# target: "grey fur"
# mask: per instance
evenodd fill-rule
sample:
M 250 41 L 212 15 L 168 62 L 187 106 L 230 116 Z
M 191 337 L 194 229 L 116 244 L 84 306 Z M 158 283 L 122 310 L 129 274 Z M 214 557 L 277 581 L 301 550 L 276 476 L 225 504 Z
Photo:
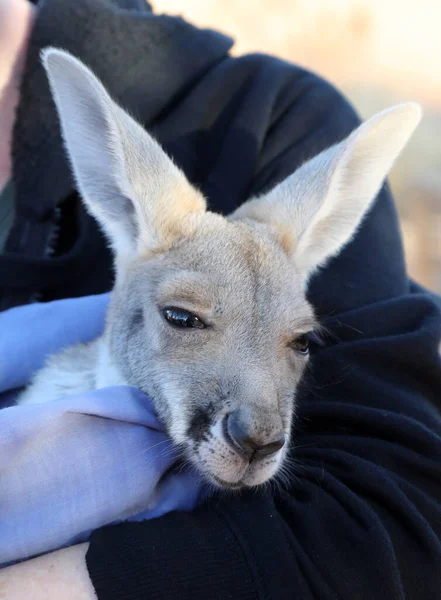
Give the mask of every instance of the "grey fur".
M 338 252 L 351 238 L 420 117 L 419 107 L 410 103 L 382 113 L 360 127 L 348 139 L 310 161 L 269 194 L 246 203 L 228 219 L 206 211 L 204 199 L 166 155 L 156 142 L 110 99 L 103 87 L 87 68 L 69 54 L 50 48 L 42 57 L 51 83 L 74 176 L 87 206 L 106 231 L 115 253 L 116 278 L 103 337 L 88 346 L 77 347 L 51 359 L 20 398 L 20 402 L 43 402 L 71 393 L 124 383 L 135 386 L 149 394 L 172 439 L 210 482 L 226 487 L 254 486 L 269 480 L 283 464 L 288 443 L 274 455 L 249 462 L 229 445 L 222 428 L 223 418 L 237 410 L 251 437 L 263 445 L 283 430 L 289 441 L 295 404 L 295 393 L 309 358 L 292 348 L 293 339 L 316 328 L 314 312 L 304 295 L 309 275 Z M 192 311 L 208 325 L 203 329 L 176 329 L 164 319 L 163 309 L 172 306 Z

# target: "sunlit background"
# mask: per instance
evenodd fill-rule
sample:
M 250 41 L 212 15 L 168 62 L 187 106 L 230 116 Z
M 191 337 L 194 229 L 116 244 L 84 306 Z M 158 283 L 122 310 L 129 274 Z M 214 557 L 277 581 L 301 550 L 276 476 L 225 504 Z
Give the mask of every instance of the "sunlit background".
M 364 118 L 370 116 L 376 111 L 398 102 L 412 100 L 420 102 L 426 111 L 424 120 L 393 172 L 390 179 L 400 213 L 409 273 L 421 283 L 441 293 L 441 140 L 441 38 L 439 32 L 441 20 L 441 0 L 433 0 L 310 0 L 152 0 L 156 11 L 180 15 L 197 25 L 219 29 L 237 39 L 232 53 L 266 52 L 301 65 L 326 77 L 348 96 Z

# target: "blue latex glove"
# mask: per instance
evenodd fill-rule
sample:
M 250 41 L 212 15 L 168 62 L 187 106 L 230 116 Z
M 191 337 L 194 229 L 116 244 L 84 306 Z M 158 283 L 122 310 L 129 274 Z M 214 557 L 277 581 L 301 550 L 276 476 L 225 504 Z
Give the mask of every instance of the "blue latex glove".
M 177 459 L 175 451 L 156 418 L 151 401 L 146 395 L 131 387 L 111 387 L 42 404 L 3 408 L 0 412 L 0 561 L 2 565 L 88 539 L 91 531 L 103 525 L 124 520 L 138 520 L 159 516 L 172 510 L 190 510 L 198 503 L 203 493 L 199 479 L 185 471 L 174 473 L 170 470 Z M 20 307 L 0 313 L 0 406 L 11 404 L 15 390 L 25 385 L 47 356 L 67 346 L 92 340 L 102 333 L 109 296 L 102 295 Z

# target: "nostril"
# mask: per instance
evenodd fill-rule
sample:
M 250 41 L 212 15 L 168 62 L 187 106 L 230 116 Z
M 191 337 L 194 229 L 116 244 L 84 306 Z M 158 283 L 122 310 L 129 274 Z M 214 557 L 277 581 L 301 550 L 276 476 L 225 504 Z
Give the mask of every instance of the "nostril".
M 254 458 L 261 458 L 272 455 L 280 450 L 285 445 L 285 437 L 284 433 L 278 433 L 272 440 L 267 443 L 263 443 L 254 439 L 246 430 L 240 422 L 237 412 L 234 412 L 224 418 L 223 425 L 224 435 L 226 440 L 234 450 L 249 459 Z
M 258 448 L 255 453 L 254 458 L 262 458 L 274 454 L 283 448 L 285 444 L 285 436 L 283 432 L 277 440 L 269 443 L 265 445 Z
M 224 417 L 223 425 L 224 435 L 228 443 L 234 450 L 243 455 L 248 457 L 252 455 L 254 449 L 250 443 L 248 443 L 248 437 L 246 433 L 239 423 L 234 413 L 233 413 Z

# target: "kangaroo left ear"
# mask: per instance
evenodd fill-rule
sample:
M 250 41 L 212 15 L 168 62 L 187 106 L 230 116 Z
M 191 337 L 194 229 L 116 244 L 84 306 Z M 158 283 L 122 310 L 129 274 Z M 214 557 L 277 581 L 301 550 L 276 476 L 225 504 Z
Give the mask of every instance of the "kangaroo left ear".
M 42 52 L 42 61 L 47 73 L 60 120 L 63 137 L 77 186 L 87 207 L 99 223 L 106 234 L 114 250 L 117 276 L 131 259 L 167 249 L 178 238 L 192 234 L 198 215 L 205 213 L 205 200 L 200 192 L 193 188 L 184 175 L 149 134 L 113 101 L 97 77 L 80 61 L 68 53 L 57 49 L 49 48 Z
M 305 287 L 311 275 L 332 257 L 338 254 L 354 235 L 363 217 L 372 204 L 393 164 L 413 133 L 421 118 L 421 107 L 414 103 L 407 103 L 381 112 L 357 128 L 347 139 L 323 152 L 303 165 L 292 175 L 266 195 L 247 202 L 231 215 L 231 219 L 251 219 L 270 225 L 283 248 L 292 258 L 298 271 L 303 276 Z

